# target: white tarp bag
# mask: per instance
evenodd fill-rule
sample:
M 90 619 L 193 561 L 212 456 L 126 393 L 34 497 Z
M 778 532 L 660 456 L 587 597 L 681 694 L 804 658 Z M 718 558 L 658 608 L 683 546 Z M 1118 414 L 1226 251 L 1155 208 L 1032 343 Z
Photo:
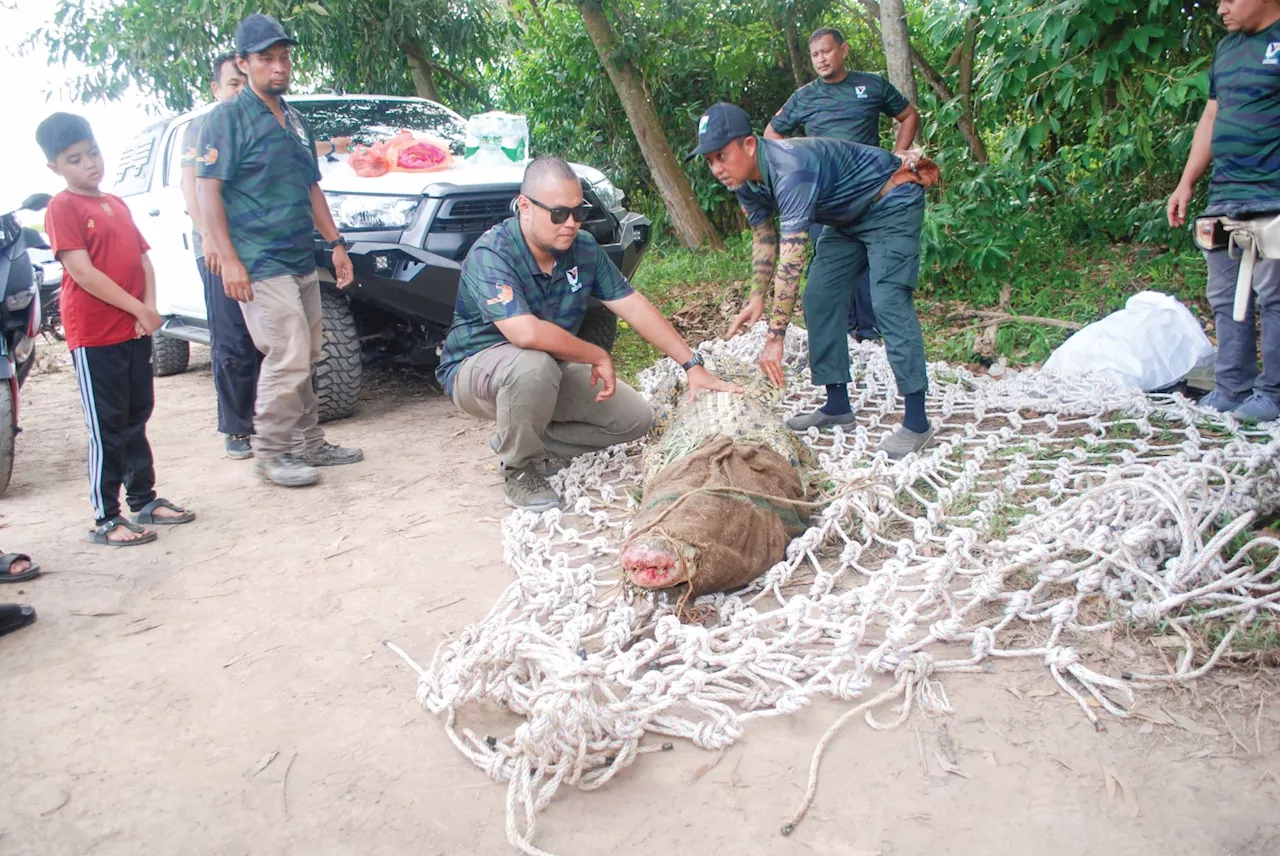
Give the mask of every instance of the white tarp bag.
M 1148 392 L 1164 388 L 1176 383 L 1195 370 L 1211 364 L 1216 350 L 1191 312 L 1174 297 L 1158 292 L 1143 291 L 1130 298 L 1124 308 L 1076 332 L 1052 353 L 1043 366 L 1044 371 L 1064 374 L 1093 373 L 1106 377 L 1125 387 L 1134 387 Z

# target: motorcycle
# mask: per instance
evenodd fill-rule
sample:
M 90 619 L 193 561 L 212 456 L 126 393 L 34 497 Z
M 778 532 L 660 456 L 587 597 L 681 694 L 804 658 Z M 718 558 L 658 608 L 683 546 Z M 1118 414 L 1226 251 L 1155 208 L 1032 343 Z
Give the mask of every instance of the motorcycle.
M 39 295 L 42 313 L 41 333 L 55 341 L 65 341 L 65 336 L 60 315 L 60 301 L 63 271 L 61 263 L 53 257 L 51 251 L 45 248 L 29 248 L 29 256 L 32 262 L 36 279 L 39 283 Z
M 28 252 L 34 248 L 49 249 L 39 232 L 22 226 L 15 215 L 22 210 L 34 212 L 44 209 L 52 198 L 47 194 L 34 194 L 22 202 L 19 208 L 0 216 L 0 283 L 4 285 L 3 299 L 0 303 L 0 495 L 8 489 L 13 469 L 16 436 L 21 430 L 19 423 L 19 390 L 29 374 L 35 355 L 35 340 L 43 324 L 40 295 L 40 282 Z

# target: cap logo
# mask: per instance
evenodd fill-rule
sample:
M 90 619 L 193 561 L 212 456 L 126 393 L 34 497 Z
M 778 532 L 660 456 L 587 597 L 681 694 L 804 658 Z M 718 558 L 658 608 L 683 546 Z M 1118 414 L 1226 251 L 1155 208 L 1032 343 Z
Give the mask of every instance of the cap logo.
M 701 137 L 706 132 L 709 122 L 709 115 L 704 115 L 700 119 L 698 129 L 698 133 Z

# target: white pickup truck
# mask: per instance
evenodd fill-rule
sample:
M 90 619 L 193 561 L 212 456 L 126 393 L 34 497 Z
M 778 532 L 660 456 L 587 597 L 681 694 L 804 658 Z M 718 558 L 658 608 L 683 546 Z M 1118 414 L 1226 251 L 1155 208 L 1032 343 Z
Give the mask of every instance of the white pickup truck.
M 378 358 L 432 367 L 452 320 L 461 262 L 479 235 L 510 215 L 524 167 L 478 166 L 462 161 L 466 120 L 446 107 L 425 99 L 358 95 L 299 95 L 288 99 L 311 123 L 319 140 L 343 136 L 367 145 L 406 129 L 448 141 L 456 159 L 448 169 L 420 174 L 395 171 L 373 179 L 357 176 L 342 156 L 320 158 L 323 188 L 338 227 L 347 240 L 357 282 L 340 293 L 334 286 L 328 250 L 317 234 L 317 260 L 321 268 L 325 334 L 324 354 L 314 373 L 323 421 L 351 415 L 358 400 L 363 365 Z M 124 199 L 148 241 L 157 276 L 157 308 L 166 321 L 155 337 L 155 371 L 158 376 L 186 370 L 190 342 L 209 343 L 203 287 L 190 246 L 191 223 L 180 188 L 181 141 L 188 122 L 213 108 L 212 104 L 147 127 L 122 154 L 112 191 Z M 590 231 L 627 277 L 633 274 L 650 243 L 652 225 L 646 216 L 625 210 L 623 194 L 597 169 L 574 163 L 591 210 L 583 228 Z M 603 306 L 594 306 L 577 334 L 611 350 L 617 320 Z

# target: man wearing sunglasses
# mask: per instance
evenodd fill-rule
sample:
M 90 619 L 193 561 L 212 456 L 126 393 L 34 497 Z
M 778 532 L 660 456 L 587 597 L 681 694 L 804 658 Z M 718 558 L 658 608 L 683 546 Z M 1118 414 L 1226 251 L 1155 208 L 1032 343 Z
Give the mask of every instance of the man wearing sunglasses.
M 691 394 L 703 389 L 736 392 L 741 390 L 714 377 L 657 308 L 631 286 L 590 234 L 579 230 L 588 213 L 579 178 L 562 159 L 540 156 L 527 166 L 514 215 L 481 236 L 463 262 L 453 324 L 445 342 L 437 376 L 457 407 L 472 416 L 498 423 L 490 445 L 499 457 L 508 505 L 538 511 L 561 507 L 561 500 L 545 476 L 548 457 L 567 458 L 637 439 L 649 431 L 653 417 L 649 405 L 634 389 L 617 379 L 609 353 L 576 337 L 592 296 L 597 298 L 638 334 L 686 369 Z

